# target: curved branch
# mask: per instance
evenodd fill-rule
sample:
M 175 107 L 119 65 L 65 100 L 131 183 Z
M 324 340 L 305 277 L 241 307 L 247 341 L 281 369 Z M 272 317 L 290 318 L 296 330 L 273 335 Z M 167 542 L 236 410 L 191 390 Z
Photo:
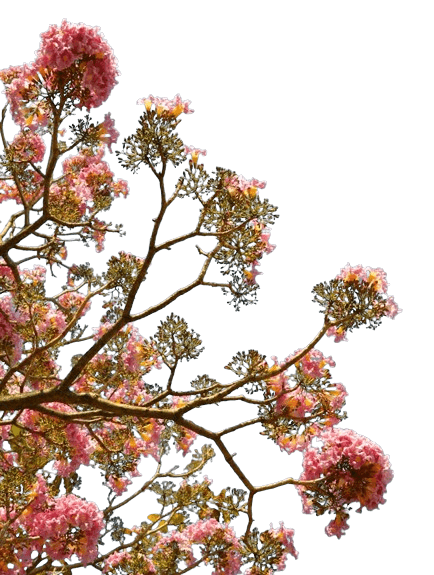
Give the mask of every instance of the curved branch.
M 164 308 L 177 299 L 203 283 L 203 279 L 208 269 L 213 257 L 221 247 L 219 242 L 213 250 L 209 253 L 205 262 L 202 267 L 201 271 L 196 279 L 191 283 L 175 292 L 167 298 L 158 304 L 149 308 L 143 312 L 130 316 L 130 320 L 131 322 L 140 320 L 151 315 Z

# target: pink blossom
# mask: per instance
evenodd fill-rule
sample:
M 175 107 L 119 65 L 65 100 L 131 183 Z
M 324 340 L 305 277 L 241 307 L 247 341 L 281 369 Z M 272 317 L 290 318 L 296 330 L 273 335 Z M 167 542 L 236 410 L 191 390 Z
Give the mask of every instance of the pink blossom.
M 184 458 L 189 451 L 191 446 L 194 442 L 197 437 L 197 433 L 187 428 L 178 425 L 179 432 L 181 437 L 176 439 L 176 447 L 177 451 L 182 451 Z M 190 402 L 191 398 L 188 396 L 174 396 L 172 399 L 172 410 L 183 406 Z
M 83 161 L 80 173 L 75 175 L 80 183 L 88 187 L 84 195 L 86 200 L 91 199 L 96 196 L 101 195 L 101 193 L 107 185 L 111 184 L 113 178 L 113 174 L 109 168 L 108 164 L 102 161 L 99 156 L 86 156 L 82 157 Z
M 72 313 L 76 313 L 82 304 L 86 296 L 78 292 L 68 292 L 61 295 L 58 300 L 60 305 L 68 309 L 68 311 Z M 80 314 L 80 317 L 84 316 L 91 307 L 91 301 L 89 300 L 84 307 Z
M 93 328 L 94 334 L 93 338 L 96 342 L 98 340 L 113 327 L 113 324 L 109 322 L 104 322 L 97 328 Z
M 251 284 L 257 284 L 256 279 L 257 275 L 262 275 L 262 272 L 257 271 L 257 266 L 260 265 L 259 261 L 255 260 L 252 264 L 252 269 L 250 270 L 244 270 L 245 278 L 246 283 Z
M 346 332 L 342 327 L 336 328 L 336 326 L 332 326 L 327 330 L 326 335 L 329 337 L 335 336 L 334 342 L 336 343 L 342 341 L 348 341 L 346 337 Z
M 361 504 L 357 511 L 361 512 L 363 507 L 372 510 L 385 503 L 384 495 L 387 484 L 393 479 L 393 473 L 390 467 L 389 457 L 385 455 L 379 446 L 367 438 L 347 429 L 330 429 L 322 432 L 319 438 L 323 443 L 323 448 L 308 447 L 304 452 L 303 465 L 304 470 L 299 480 L 311 480 L 336 473 L 340 479 L 331 484 L 337 498 L 345 505 L 356 501 Z M 343 520 L 339 516 L 329 524 L 327 534 L 340 536 L 343 530 L 349 528 Z M 308 503 L 303 485 L 297 487 L 303 502 L 303 512 L 310 514 L 313 510 L 312 505 Z M 339 471 L 337 465 L 341 463 L 344 458 L 350 466 L 350 472 Z
M 1 71 L 0 76 L 6 87 L 5 93 L 10 104 L 12 117 L 16 123 L 33 131 L 39 128 L 47 125 L 50 114 L 50 110 L 47 102 L 42 101 L 37 101 L 40 95 L 40 90 L 37 85 L 38 75 L 38 67 L 36 63 L 10 68 Z
M 167 547 L 171 542 L 175 542 L 178 546 L 180 550 L 186 554 L 186 560 L 187 566 L 191 566 L 194 562 L 195 558 L 192 551 L 192 545 L 190 541 L 187 533 L 183 532 L 176 531 L 172 531 L 168 536 L 161 536 L 160 534 L 160 539 L 152 549 L 153 556 L 160 554 L 164 555 Z
M 387 308 L 386 315 L 387 316 L 393 319 L 400 313 L 402 312 L 402 309 L 398 308 L 398 306 L 394 300 L 393 296 L 391 296 L 387 299 L 386 304 Z
M 71 557 L 75 552 L 85 566 L 96 559 L 98 553 L 97 544 L 100 533 L 104 525 L 103 514 L 98 508 L 95 503 L 86 501 L 74 495 L 68 495 L 51 500 L 48 509 L 23 517 L 20 521 L 26 529 L 31 537 L 38 537 L 43 546 L 38 549 L 43 550 L 53 559 L 59 560 Z M 79 531 L 72 546 L 65 546 L 63 539 L 70 527 L 77 527 Z
M 271 536 L 284 546 L 284 551 L 280 560 L 277 567 L 277 571 L 284 571 L 286 563 L 287 555 L 290 554 L 296 559 L 298 558 L 298 553 L 295 548 L 293 542 L 294 530 L 285 528 L 283 522 L 280 522 L 280 529 L 274 529 L 271 523 L 269 532 Z
M 4 282 L 5 280 L 12 283 L 12 285 L 15 281 L 13 273 L 11 268 L 5 262 L 3 258 L 0 258 L 0 282 Z
M 115 551 L 113 554 L 108 557 L 105 561 L 105 566 L 102 572 L 105 573 L 111 569 L 115 568 L 123 562 L 128 561 L 131 557 L 130 553 L 123 551 L 119 552 Z M 156 572 L 155 566 L 150 559 L 141 553 L 135 556 L 140 560 L 140 574 L 136 575 L 150 575 Z
M 121 180 L 117 182 L 114 181 L 114 175 L 107 163 L 102 160 L 104 152 L 102 145 L 95 154 L 88 149 L 82 150 L 80 154 L 67 158 L 62 162 L 63 174 L 62 181 L 50 187 L 50 202 L 61 213 L 65 205 L 76 208 L 76 213 L 69 218 L 75 221 L 80 221 L 87 211 L 91 214 L 101 198 L 112 200 L 121 194 L 125 196 L 128 194 L 128 187 L 125 181 Z M 107 225 L 95 217 L 92 217 L 92 227 L 83 228 L 86 232 L 90 232 L 97 244 L 97 251 L 102 251 Z
M 104 244 L 106 235 L 106 231 L 108 226 L 103 222 L 97 218 L 93 218 L 93 226 L 91 233 L 93 239 L 94 239 L 96 246 L 96 252 L 99 253 L 104 250 Z
M 63 20 L 60 27 L 54 25 L 50 26 L 47 32 L 41 34 L 42 41 L 36 56 L 35 64 L 40 67 L 48 68 L 56 73 L 67 69 L 77 62 L 83 63 L 84 71 L 82 81 L 82 87 L 89 90 L 87 94 L 79 87 L 75 95 L 80 98 L 79 108 L 84 106 L 88 109 L 99 106 L 107 99 L 117 82 L 116 77 L 119 73 L 116 66 L 116 61 L 111 48 L 103 39 L 99 31 L 100 27 L 89 27 L 82 24 L 73 24 Z
M 209 539 L 217 537 L 226 544 L 230 544 L 232 546 L 224 552 L 224 556 L 221 561 L 221 566 L 218 564 L 216 569 L 212 575 L 235 575 L 240 573 L 241 561 L 241 556 L 239 552 L 241 545 L 233 529 L 226 524 L 222 525 L 213 518 L 200 521 L 187 527 L 183 533 L 192 543 L 206 543 Z
M 116 182 L 114 182 L 112 187 L 114 196 L 116 198 L 121 195 L 126 198 L 129 192 L 128 183 L 124 180 L 121 180 L 121 179 Z
M 303 356 L 299 361 L 295 363 L 296 366 L 301 368 L 304 374 L 313 378 L 320 378 L 326 375 L 325 367 L 327 364 L 332 367 L 336 365 L 331 356 L 330 355 L 327 359 L 319 350 L 313 349 Z M 290 360 L 303 350 L 298 348 L 290 357 Z
M 0 204 L 5 201 L 10 200 L 14 200 L 18 205 L 22 205 L 22 195 L 25 201 L 35 203 L 42 197 L 44 189 L 44 181 L 41 175 L 34 171 L 26 171 L 26 181 L 21 180 L 21 196 L 18 189 L 14 183 L 9 183 L 4 180 L 0 180 L 0 189 L 2 192 L 0 195 Z
M 45 282 L 46 274 L 46 269 L 42 266 L 38 265 L 34 265 L 31 270 L 27 269 L 22 270 L 22 278 L 30 280 L 35 283 L 36 282 Z
M 257 179 L 253 178 L 250 180 L 245 179 L 242 175 L 237 175 L 239 176 L 236 176 L 238 187 L 243 191 L 248 189 L 254 187 L 262 189 L 266 187 L 266 182 L 261 182 Z
M 386 293 L 388 284 L 386 280 L 386 274 L 382 268 L 374 268 L 368 267 L 364 268 L 361 264 L 353 267 L 348 263 L 335 278 L 340 279 L 346 282 L 357 281 L 363 281 L 380 293 Z
M 340 383 L 335 384 L 336 390 L 325 390 L 324 393 L 327 397 L 331 398 L 329 403 L 329 407 L 331 411 L 336 411 L 342 407 L 344 403 L 345 398 L 348 394 L 344 385 Z
M 109 557 L 105 559 L 105 565 L 102 572 L 105 573 L 114 567 L 118 566 L 122 561 L 126 561 L 130 559 L 131 555 L 127 551 L 123 551 L 119 552 L 115 551 L 117 552 L 112 553 Z
M 119 136 L 119 132 L 114 128 L 114 121 L 111 117 L 111 113 L 105 114 L 104 122 L 99 125 L 100 140 L 108 146 L 110 153 L 112 153 L 111 146 L 112 144 L 117 142 Z
M 15 137 L 8 150 L 13 154 L 14 161 L 22 162 L 26 162 L 30 161 L 34 163 L 42 162 L 45 152 L 45 146 L 44 142 L 40 136 L 28 130 L 24 131 L 20 131 Z
M 65 433 L 70 447 L 70 459 L 68 462 L 62 461 L 55 461 L 54 466 L 60 476 L 66 477 L 77 470 L 81 464 L 89 465 L 90 457 L 96 449 L 97 445 L 95 441 L 90 435 L 86 428 L 77 424 L 71 424 L 66 425 Z
M 177 451 L 182 451 L 184 458 L 190 450 L 191 445 L 192 445 L 197 437 L 197 433 L 193 431 L 186 428 L 182 427 L 182 435 L 181 439 L 177 442 L 176 447 Z
M 110 476 L 108 479 L 108 483 L 111 489 L 115 492 L 117 496 L 119 496 L 127 490 L 127 486 L 131 484 L 133 482 L 126 477 L 118 477 Z
M 265 228 L 264 232 L 262 233 L 260 237 L 262 241 L 265 245 L 263 251 L 264 252 L 268 254 L 270 254 L 277 247 L 274 245 L 269 244 L 269 240 L 271 233 L 269 229 Z
M 146 456 L 151 455 L 158 462 L 160 458 L 159 453 L 159 446 L 160 436 L 165 427 L 156 420 L 151 418 L 147 422 L 146 431 L 141 434 L 141 439 L 132 436 L 125 442 L 124 447 L 125 455 L 133 454 L 137 456 L 143 455 Z
M 54 309 L 50 306 L 51 307 L 46 308 L 45 314 L 42 319 L 43 321 L 37 323 L 36 328 L 39 334 L 45 334 L 48 329 L 52 330 L 56 336 L 60 334 L 65 330 L 67 323 L 64 315 L 62 311 Z M 44 309 L 41 305 L 42 310 Z
M 336 536 L 339 540 L 343 534 L 345 535 L 344 531 L 350 528 L 347 522 L 347 517 L 343 517 L 338 513 L 334 520 L 330 521 L 330 523 L 326 526 L 325 531 L 328 536 Z
M 191 154 L 193 163 L 195 166 L 197 165 L 198 157 L 201 154 L 205 156 L 207 155 L 207 151 L 201 149 L 188 146 L 184 146 L 186 147 L 184 149 L 186 154 Z
M 284 451 L 290 455 L 296 451 L 304 451 L 314 437 L 319 436 L 325 427 L 329 427 L 335 425 L 340 422 L 339 418 L 330 414 L 329 416 L 325 417 L 322 422 L 308 425 L 302 433 L 298 433 L 294 435 L 279 435 L 276 439 L 276 444 L 280 447 L 281 451 Z
M 6 294 L 0 298 L 0 345 L 3 351 L 9 356 L 11 364 L 17 363 L 22 357 L 24 341 L 16 327 L 24 324 L 29 321 L 29 317 L 28 313 L 22 310 L 18 311 L 13 301 L 11 294 Z
M 18 516 L 13 508 L 10 513 L 10 517 L 15 520 L 10 527 L 11 534 L 25 529 L 28 538 L 20 538 L 22 542 L 15 549 L 14 564 L 17 569 L 11 572 L 23 575 L 25 567 L 29 566 L 32 562 L 32 552 L 36 551 L 40 554 L 45 553 L 53 559 L 58 560 L 69 558 L 76 553 L 85 566 L 96 559 L 98 553 L 97 546 L 99 536 L 104 524 L 102 513 L 94 503 L 86 501 L 73 495 L 63 496 L 56 499 L 49 495 L 46 482 L 41 474 L 38 474 L 29 494 L 31 499 L 29 504 Z M 0 519 L 5 520 L 3 509 L 0 508 Z M 75 527 L 78 531 L 70 533 Z
M 131 334 L 125 347 L 126 351 L 121 355 L 124 364 L 130 372 L 141 372 L 141 368 L 145 368 L 148 373 L 154 365 L 158 370 L 161 366 L 161 360 L 156 349 L 152 343 L 145 342 L 144 338 L 140 334 L 136 327 L 132 326 L 127 326 L 126 331 Z
M 147 110 L 149 112 L 153 103 L 156 108 L 157 115 L 160 116 L 166 113 L 167 114 L 176 117 L 183 112 L 187 114 L 195 112 L 189 108 L 190 100 L 184 101 L 182 100 L 180 94 L 176 94 L 176 96 L 171 100 L 164 97 L 155 97 L 152 95 L 142 98 L 137 101 L 137 104 L 144 104 Z

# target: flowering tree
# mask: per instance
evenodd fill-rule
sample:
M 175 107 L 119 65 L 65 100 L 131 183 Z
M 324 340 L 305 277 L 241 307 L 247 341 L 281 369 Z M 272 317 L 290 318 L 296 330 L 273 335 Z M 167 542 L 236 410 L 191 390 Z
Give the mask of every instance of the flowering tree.
M 229 384 L 201 374 L 182 392 L 171 387 L 180 362 L 197 358 L 202 350 L 200 337 L 174 313 L 162 320 L 156 333 L 146 340 L 137 329 L 138 321 L 155 314 L 198 286 L 219 287 L 235 308 L 256 302 L 258 266 L 263 255 L 272 253 L 269 228 L 277 217 L 276 208 L 258 194 L 266 184 L 218 167 L 212 178 L 197 160 L 207 151 L 184 145 L 175 131 L 182 113 L 191 114 L 190 101 L 149 96 L 138 101 L 145 108 L 136 130 L 116 153 L 122 166 L 135 173 L 144 163 L 158 180 L 161 201 L 144 258 L 123 252 L 111 257 L 100 276 L 87 264 L 70 263 L 66 246 L 72 241 L 93 242 L 100 253 L 107 233 L 122 234 L 122 229 L 99 219 L 117 197 L 129 195 L 126 181 L 116 179 L 102 156 L 119 138 L 109 113 L 100 124 L 92 124 L 89 113 L 73 122 L 78 110 L 96 108 L 108 98 L 118 75 L 115 58 L 97 29 L 65 22 L 46 31 L 33 63 L 0 71 L 8 103 L 2 113 L 0 128 L 4 152 L 0 159 L 0 202 L 14 200 L 20 209 L 10 217 L 0 235 L 0 574 L 71 573 L 74 568 L 91 565 L 105 573 L 185 573 L 202 564 L 212 564 L 215 574 L 237 574 L 245 564 L 249 575 L 270 574 L 283 569 L 288 553 L 297 558 L 292 530 L 281 525 L 260 533 L 253 525 L 253 503 L 255 494 L 292 483 L 299 492 L 305 513 L 334 513 L 326 534 L 340 537 L 347 528 L 351 502 L 371 510 L 378 507 L 393 476 L 388 459 L 378 445 L 350 430 L 334 427 L 345 418 L 345 386 L 332 383 L 330 369 L 336 364 L 315 347 L 324 335 L 338 342 L 363 324 L 374 330 L 385 316 L 394 318 L 400 310 L 387 292 L 386 273 L 381 269 L 346 265 L 334 279 L 313 287 L 314 299 L 325 319 L 319 332 L 307 346 L 270 365 L 263 354 L 253 350 L 236 354 L 225 367 L 234 375 Z M 224 436 L 254 424 L 262 424 L 264 434 L 290 455 L 297 450 L 304 452 L 303 471 L 298 479 L 290 478 L 255 487 L 225 446 Z M 132 306 L 154 260 L 161 252 L 192 238 L 212 238 L 215 243 L 209 251 L 197 246 L 201 267 L 196 279 L 164 299 L 133 315 Z M 243 402 L 257 406 L 257 417 L 215 432 L 192 422 L 189 415 L 203 405 Z M 196 228 L 176 238 L 159 243 L 158 233 L 168 208 L 188 196 L 200 206 Z M 75 493 L 82 482 L 77 472 L 82 464 L 100 468 L 108 491 L 108 506 L 103 510 Z M 246 488 L 212 492 L 210 479 L 199 474 L 214 454 L 216 448 Z M 146 491 L 156 494 L 155 506 L 140 525 L 126 527 L 115 513 Z M 135 493 L 127 493 L 142 457 L 150 456 L 158 462 L 155 473 Z M 30 269 L 23 265 L 37 258 L 52 270 L 65 271 L 66 280 L 59 293 L 46 294 L 46 268 L 38 263 Z M 85 342 L 90 346 L 84 354 L 73 356 L 69 373 L 60 378 L 59 354 L 65 347 Z M 190 155 L 189 163 L 172 192 L 165 189 L 165 172 L 170 161 L 177 168 Z M 164 457 L 173 445 L 189 459 L 182 471 L 164 469 Z M 92 303 L 103 308 L 100 323 L 91 334 L 81 322 Z M 166 386 L 146 383 L 146 376 L 155 368 L 167 371 Z M 9 142 L 4 124 L 8 105 L 19 131 Z M 230 522 L 243 514 L 247 520 L 244 534 L 236 534 Z M 213 260 L 221 266 L 220 282 L 207 278 Z M 199 435 L 212 443 L 192 452 L 192 445 Z M 104 553 L 100 546 L 110 537 L 116 548 Z M 313 437 L 322 442 L 322 448 L 311 446 Z M 54 174 L 61 161 L 61 176 Z

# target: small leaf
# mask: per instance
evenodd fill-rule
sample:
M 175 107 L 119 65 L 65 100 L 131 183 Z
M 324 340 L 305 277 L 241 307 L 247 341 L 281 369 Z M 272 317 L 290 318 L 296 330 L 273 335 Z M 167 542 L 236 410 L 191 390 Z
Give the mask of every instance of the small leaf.
M 151 514 L 147 517 L 151 522 L 155 522 L 160 519 L 161 516 L 158 514 Z
M 20 428 L 14 424 L 12 424 L 11 428 L 12 434 L 16 437 L 21 434 L 21 428 Z
M 181 514 L 176 513 L 172 518 L 170 522 L 171 524 L 176 525 L 182 524 L 186 518 Z

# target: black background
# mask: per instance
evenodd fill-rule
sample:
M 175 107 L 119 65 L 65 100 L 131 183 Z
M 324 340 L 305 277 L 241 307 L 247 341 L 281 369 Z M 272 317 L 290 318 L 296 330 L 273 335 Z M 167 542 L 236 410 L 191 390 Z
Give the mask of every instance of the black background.
M 135 101 L 150 94 L 172 98 L 179 92 L 196 112 L 184 118 L 177 130 L 184 143 L 209 150 L 206 158 L 201 158 L 208 172 L 221 165 L 247 177 L 268 181 L 260 195 L 279 207 L 280 217 L 273 227 L 270 240 L 277 250 L 261 259 L 258 304 L 235 312 L 219 289 L 199 288 L 179 299 L 161 313 L 136 324 L 144 337 L 153 335 L 159 322 L 170 312 L 180 315 L 201 335 L 205 349 L 197 361 L 180 364 L 174 388 L 188 389 L 190 380 L 203 372 L 225 383 L 232 377 L 223 367 L 238 350 L 253 350 L 281 359 L 309 342 L 321 327 L 321 317 L 310 290 L 316 283 L 333 278 L 347 262 L 383 268 L 388 273 L 389 291 L 406 312 L 404 293 L 408 278 L 403 250 L 406 239 L 402 231 L 403 207 L 395 197 L 401 169 L 395 153 L 399 136 L 396 113 L 394 58 L 379 40 L 377 54 L 366 41 L 342 46 L 332 34 L 315 41 L 315 33 L 306 26 L 297 43 L 282 26 L 269 44 L 223 19 L 209 28 L 204 26 L 157 25 L 158 16 L 150 9 L 145 22 L 117 12 L 115 17 L 90 18 L 68 11 L 30 21 L 14 43 L 18 30 L 2 29 L 6 48 L 0 55 L 0 68 L 31 61 L 39 43 L 38 34 L 65 17 L 70 21 L 99 26 L 118 58 L 122 75 L 109 100 L 91 114 L 94 122 L 102 120 L 105 112 L 111 111 L 121 136 L 114 149 L 120 150 L 122 138 L 135 132 L 142 109 Z M 341 541 L 326 538 L 323 529 L 331 517 L 303 516 L 296 490 L 288 486 L 254 496 L 255 523 L 261 531 L 283 520 L 286 526 L 296 528 L 295 545 L 300 552 L 300 565 L 319 566 L 354 557 L 392 552 L 392 538 L 385 544 L 384 534 L 396 530 L 400 475 L 398 438 L 396 428 L 405 314 L 400 314 L 393 323 L 386 318 L 376 332 L 363 328 L 349 334 L 349 343 L 336 344 L 324 338 L 317 347 L 335 360 L 334 381 L 343 381 L 349 393 L 345 407 L 350 417 L 341 424 L 378 442 L 389 455 L 397 477 L 389 487 L 388 504 L 375 513 L 352 514 L 349 531 Z M 158 181 L 144 165 L 137 176 L 123 170 L 114 155 L 105 155 L 117 177 L 128 179 L 131 191 L 127 200 L 116 200 L 111 211 L 100 214 L 102 219 L 123 224 L 128 236 L 121 238 L 108 233 L 104 252 L 95 255 L 94 245 L 87 249 L 81 244 L 70 246 L 68 263 L 89 261 L 97 273 L 103 271 L 108 257 L 122 249 L 144 257 L 152 224 L 159 208 Z M 251 481 L 257 485 L 300 474 L 301 454 L 289 457 L 259 433 L 259 425 L 226 437 L 226 445 Z M 202 262 L 192 240 L 157 256 L 137 297 L 132 312 L 140 311 L 196 277 Z M 231 402 L 189 414 L 193 421 L 216 430 L 255 415 L 256 409 Z M 197 220 L 198 205 L 189 198 L 176 201 L 165 216 L 158 241 L 191 230 Z M 215 461 L 203 471 L 213 478 L 215 492 L 226 486 L 243 487 L 218 451 Z M 83 487 L 79 494 L 104 506 L 106 487 L 101 488 L 100 472 L 81 468 Z M 128 527 L 159 509 L 147 494 L 122 513 Z M 166 180 L 168 194 L 186 164 L 175 169 L 169 164 Z M 145 480 L 155 471 L 155 462 L 148 458 L 139 466 Z M 84 322 L 97 327 L 99 298 Z M 146 381 L 163 383 L 168 372 L 152 372 Z M 219 267 L 213 263 L 206 279 L 220 281 Z M 174 454 L 163 465 L 163 470 L 186 460 Z M 66 374 L 71 350 L 66 349 L 60 360 Z M 7 140 L 11 140 L 17 128 L 7 119 Z M 241 535 L 246 525 L 245 517 L 234 524 Z M 2 214 L 9 214 L 12 203 L 1 205 Z M 200 438 L 192 447 L 199 447 L 204 442 Z

